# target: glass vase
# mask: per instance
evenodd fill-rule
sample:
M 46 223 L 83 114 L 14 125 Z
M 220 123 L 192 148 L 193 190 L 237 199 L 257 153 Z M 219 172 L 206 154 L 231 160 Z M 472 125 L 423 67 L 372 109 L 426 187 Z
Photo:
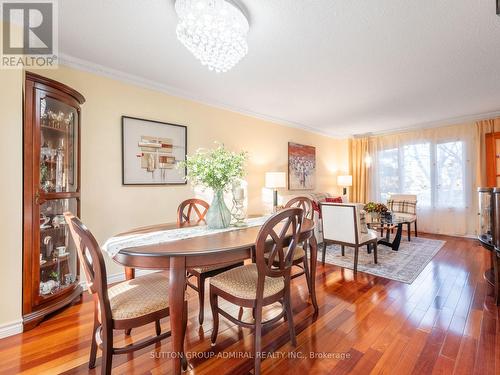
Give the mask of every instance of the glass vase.
M 231 220 L 231 215 L 230 211 L 226 205 L 224 199 L 224 195 L 223 190 L 218 190 L 214 192 L 214 197 L 206 216 L 207 225 L 209 229 L 221 229 L 229 227 Z

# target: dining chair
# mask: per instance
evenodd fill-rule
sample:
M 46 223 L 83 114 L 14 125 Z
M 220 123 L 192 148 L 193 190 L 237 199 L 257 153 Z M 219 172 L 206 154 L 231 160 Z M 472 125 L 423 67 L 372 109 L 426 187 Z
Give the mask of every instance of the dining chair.
M 243 265 L 243 262 L 237 262 L 222 265 L 212 266 L 196 267 L 187 269 L 187 285 L 198 293 L 199 301 L 199 314 L 198 316 L 199 324 L 202 325 L 204 320 L 205 283 L 206 279 L 237 266 Z M 177 225 L 181 227 L 187 224 L 193 224 L 197 225 L 206 223 L 205 218 L 209 208 L 209 204 L 201 199 L 189 199 L 182 202 L 181 203 L 178 208 L 177 221 Z M 196 278 L 196 284 L 193 284 L 190 280 L 191 277 Z
M 309 266 L 307 255 L 309 244 L 307 240 L 302 244 L 298 244 L 295 250 L 294 254 L 293 265 L 298 267 L 303 270 L 295 273 L 291 275 L 291 279 L 304 275 L 306 279 L 308 290 L 311 295 L 311 286 Z M 304 218 L 314 220 L 314 208 L 312 200 L 306 197 L 300 196 L 301 197 L 296 197 L 288 201 L 285 205 L 286 208 L 290 208 L 295 207 L 301 208 L 303 211 Z M 268 257 L 268 254 L 264 255 Z
M 357 272 L 359 254 L 359 247 L 366 245 L 368 248 L 368 252 L 372 252 L 370 246 L 373 246 L 374 263 L 377 264 L 377 248 L 378 238 L 376 232 L 368 228 L 361 218 L 361 211 L 364 204 L 345 204 L 327 203 L 321 202 L 320 205 L 322 215 L 323 235 L 324 235 L 322 261 L 324 266 L 328 242 L 341 245 L 341 254 L 345 257 L 345 246 L 354 247 L 354 272 Z
M 177 215 L 177 225 L 181 226 L 185 224 L 206 224 L 206 220 L 205 217 L 209 209 L 209 204 L 205 201 L 201 199 L 192 198 L 184 201 L 178 206 Z
M 294 255 L 298 242 L 303 219 L 303 210 L 299 208 L 288 208 L 277 213 L 268 219 L 261 228 L 257 236 L 255 248 L 255 263 L 244 265 L 222 273 L 210 279 L 210 301 L 213 317 L 213 329 L 210 342 L 215 345 L 218 333 L 219 323 L 219 314 L 239 326 L 254 329 L 254 371 L 256 375 L 260 374 L 261 356 L 257 354 L 262 350 L 262 327 L 272 324 L 285 317 L 288 324 L 290 339 L 293 345 L 296 346 L 296 341 L 290 295 L 290 281 Z M 246 322 L 231 315 L 219 307 L 218 302 L 219 297 L 242 308 L 253 308 L 253 322 Z M 263 322 L 262 317 L 263 307 L 274 303 L 279 301 L 283 308 L 281 312 L 273 318 Z M 269 252 L 269 257 L 264 255 Z
M 171 336 L 171 331 L 161 332 L 160 319 L 169 316 L 168 295 L 168 279 L 164 273 L 157 272 L 119 283 L 108 288 L 105 264 L 100 247 L 92 234 L 81 221 L 70 212 L 66 212 L 64 215 L 72 237 L 76 245 L 79 260 L 83 268 L 89 293 L 93 296 L 94 304 L 94 321 L 89 362 L 89 369 L 94 368 L 96 364 L 97 348 L 101 348 L 102 354 L 101 374 L 107 375 L 111 373 L 113 355 L 129 353 L 146 347 Z M 155 322 L 156 335 L 122 347 L 115 348 L 113 344 L 113 330 L 127 330 Z M 188 368 L 186 359 L 182 358 L 183 369 Z M 184 330 L 186 329 L 187 315 L 184 315 Z M 185 302 L 183 311 L 187 312 L 187 303 Z

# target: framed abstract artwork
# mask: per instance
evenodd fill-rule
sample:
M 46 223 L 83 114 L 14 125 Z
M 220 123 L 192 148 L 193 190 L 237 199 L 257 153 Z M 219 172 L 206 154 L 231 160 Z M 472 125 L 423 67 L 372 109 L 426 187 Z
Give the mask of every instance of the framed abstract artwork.
M 316 156 L 315 152 L 315 148 L 316 147 L 289 142 L 288 145 L 288 186 L 289 190 L 311 190 L 315 189 Z
M 122 116 L 122 185 L 175 185 L 186 184 L 186 168 L 176 168 L 179 162 L 186 160 L 187 144 L 187 126 L 142 119 L 126 116 Z

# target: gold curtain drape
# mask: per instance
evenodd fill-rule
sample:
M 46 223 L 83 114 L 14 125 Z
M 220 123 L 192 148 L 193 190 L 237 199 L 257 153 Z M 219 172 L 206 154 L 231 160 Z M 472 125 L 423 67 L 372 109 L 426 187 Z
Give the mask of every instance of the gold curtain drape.
M 488 133 L 500 132 L 500 118 L 494 118 L 496 119 L 491 119 L 479 121 L 476 122 L 476 148 L 477 152 L 476 163 L 476 182 L 478 186 L 487 187 L 486 158 L 486 148 L 485 135 Z
M 349 140 L 349 160 L 350 174 L 352 175 L 351 202 L 366 203 L 369 193 L 369 169 L 365 161 L 365 159 L 369 151 L 369 138 L 355 138 Z

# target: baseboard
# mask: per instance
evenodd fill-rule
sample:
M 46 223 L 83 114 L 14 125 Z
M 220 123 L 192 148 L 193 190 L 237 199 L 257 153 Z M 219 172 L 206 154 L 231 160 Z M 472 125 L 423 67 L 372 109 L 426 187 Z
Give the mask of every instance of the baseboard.
M 0 339 L 10 336 L 12 336 L 23 332 L 23 325 L 22 320 L 18 320 L 20 321 L 15 321 L 13 322 L 0 325 Z
M 123 272 L 124 273 L 120 273 L 109 275 L 107 277 L 107 281 L 108 285 L 123 281 L 125 280 L 125 273 Z M 136 269 L 135 271 L 135 275 L 137 276 L 141 276 L 155 272 L 159 271 L 149 270 Z M 87 289 L 86 280 L 81 280 L 80 284 L 85 292 Z

